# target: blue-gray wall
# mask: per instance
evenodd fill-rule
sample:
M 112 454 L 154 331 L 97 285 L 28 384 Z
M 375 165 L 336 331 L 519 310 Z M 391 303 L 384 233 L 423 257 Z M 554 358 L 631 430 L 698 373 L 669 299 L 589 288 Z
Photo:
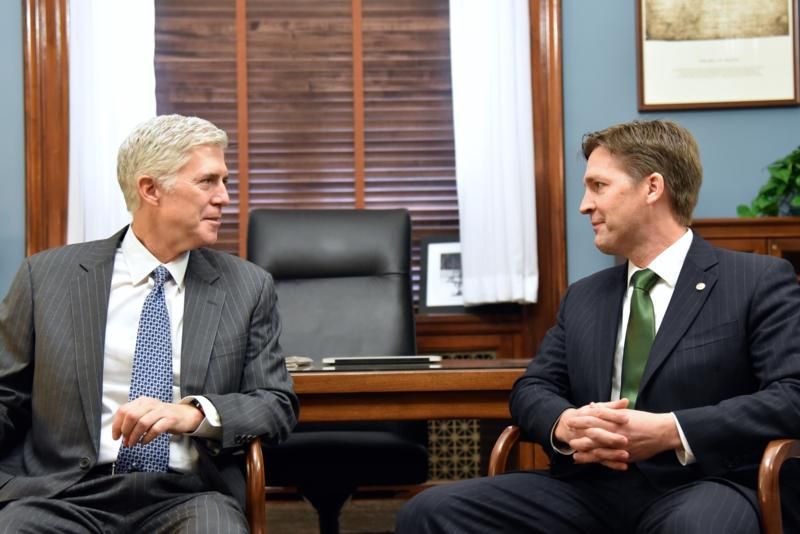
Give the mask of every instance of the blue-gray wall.
M 766 165 L 800 145 L 800 107 L 641 113 L 637 111 L 637 85 L 634 2 L 630 0 L 566 0 L 562 2 L 563 38 L 564 104 L 568 277 L 571 282 L 613 264 L 613 259 L 595 250 L 591 228 L 585 216 L 579 215 L 578 208 L 582 194 L 582 179 L 585 163 L 580 155 L 580 140 L 584 133 L 637 118 L 667 117 L 680 123 L 693 132 L 699 143 L 705 171 L 696 217 L 735 217 L 737 204 L 749 203 L 767 177 Z
M 24 227 L 25 207 L 24 186 L 25 182 L 24 169 L 23 79 L 22 46 L 22 2 L 18 1 L 0 2 L 0 65 L 4 81 L 0 85 L 0 161 L 3 167 L 1 176 L 0 211 L 2 218 L 0 225 L 0 300 L 5 295 L 15 272 L 24 256 Z

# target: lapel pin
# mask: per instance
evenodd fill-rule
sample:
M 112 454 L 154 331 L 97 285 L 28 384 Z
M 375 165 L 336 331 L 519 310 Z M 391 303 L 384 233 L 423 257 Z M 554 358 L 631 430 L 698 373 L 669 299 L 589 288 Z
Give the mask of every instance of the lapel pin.
M 701 282 L 696 284 L 696 290 L 701 291 L 705 289 L 706 285 L 705 283 Z

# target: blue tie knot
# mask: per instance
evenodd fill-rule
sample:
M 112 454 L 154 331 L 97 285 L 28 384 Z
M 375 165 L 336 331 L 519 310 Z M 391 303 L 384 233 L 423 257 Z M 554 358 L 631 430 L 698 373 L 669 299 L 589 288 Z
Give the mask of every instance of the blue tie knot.
M 155 283 L 154 289 L 156 289 L 163 285 L 170 277 L 170 273 L 163 265 L 159 265 L 152 273 Z

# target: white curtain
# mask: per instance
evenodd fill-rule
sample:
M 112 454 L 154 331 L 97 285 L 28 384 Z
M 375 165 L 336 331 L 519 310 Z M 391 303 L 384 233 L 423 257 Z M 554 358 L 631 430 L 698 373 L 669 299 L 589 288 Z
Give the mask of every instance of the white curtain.
M 450 0 L 450 31 L 457 185 L 458 192 L 464 303 L 468 305 L 497 302 L 536 302 L 538 290 L 538 276 L 534 176 L 528 0 Z
M 130 221 L 116 177 L 116 155 L 120 144 L 134 126 L 156 114 L 154 59 L 154 29 L 155 17 L 153 0 L 71 0 L 69 4 L 69 22 L 70 110 L 68 242 L 72 243 L 107 237 Z

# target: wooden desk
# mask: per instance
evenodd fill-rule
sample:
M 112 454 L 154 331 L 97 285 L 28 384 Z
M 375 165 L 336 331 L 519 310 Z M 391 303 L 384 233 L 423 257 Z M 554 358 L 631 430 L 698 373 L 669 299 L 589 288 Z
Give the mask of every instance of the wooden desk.
M 465 418 L 490 419 L 510 419 L 508 406 L 509 394 L 514 382 L 524 371 L 530 360 L 524 359 L 506 360 L 444 360 L 441 369 L 374 371 L 297 371 L 292 373 L 296 392 L 300 399 L 300 422 L 383 420 L 415 420 Z
M 300 399 L 300 422 L 360 421 L 369 420 L 419 420 L 465 418 L 510 420 L 509 397 L 514 381 L 525 371 L 530 359 L 500 359 L 496 360 L 443 360 L 441 369 L 397 371 L 296 371 L 292 373 L 295 391 Z M 549 462 L 540 447 L 528 442 L 519 444 L 518 464 L 521 469 L 546 468 Z

